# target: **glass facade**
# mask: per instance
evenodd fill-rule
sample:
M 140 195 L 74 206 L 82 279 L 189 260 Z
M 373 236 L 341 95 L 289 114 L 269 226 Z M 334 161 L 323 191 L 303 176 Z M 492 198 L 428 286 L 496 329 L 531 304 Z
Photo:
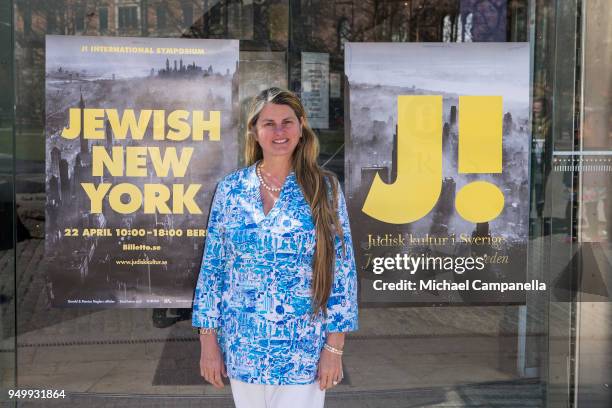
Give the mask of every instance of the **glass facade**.
M 307 91 L 304 63 L 314 53 L 327 55 L 329 79 L 320 122 L 314 126 L 321 143 L 320 162 L 345 181 L 348 95 L 345 77 L 345 50 L 348 43 L 433 42 L 528 42 L 531 56 L 531 152 L 529 160 L 529 241 L 526 277 L 549 283 L 549 291 L 528 293 L 526 304 L 449 306 L 383 303 L 360 305 L 360 330 L 347 335 L 343 382 L 327 393 L 327 407 L 608 407 L 612 405 L 612 309 L 609 302 L 612 289 L 612 132 L 611 128 L 612 46 L 610 2 L 603 0 L 441 0 L 434 2 L 423 0 L 16 0 L 0 5 L 0 299 L 2 403 L 30 406 L 38 401 L 9 399 L 9 389 L 65 389 L 66 400 L 48 400 L 45 406 L 62 406 L 68 401 L 79 406 L 233 406 L 229 387 L 219 390 L 205 384 L 198 371 L 199 342 L 191 327 L 190 309 L 53 308 L 45 254 L 45 99 L 45 35 L 229 39 L 239 40 L 239 136 L 245 133 L 247 102 L 260 91 L 271 86 L 287 87 L 303 97 Z

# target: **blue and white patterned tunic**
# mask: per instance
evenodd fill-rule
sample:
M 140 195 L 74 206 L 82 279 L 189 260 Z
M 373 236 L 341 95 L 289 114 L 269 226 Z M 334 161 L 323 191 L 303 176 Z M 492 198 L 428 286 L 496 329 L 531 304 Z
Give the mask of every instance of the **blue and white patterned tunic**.
M 336 255 L 333 286 L 327 306 L 328 315 L 326 320 L 320 312 L 316 319 L 311 320 L 311 303 L 312 265 L 315 243 L 315 228 L 309 207 L 293 171 L 286 177 L 277 201 L 267 215 L 264 214 L 259 182 L 254 164 L 227 175 L 218 185 L 211 207 L 202 264 L 194 297 L 192 323 L 194 327 L 220 327 L 219 341 L 229 377 L 248 383 L 283 385 L 288 384 L 306 384 L 315 382 L 318 361 L 327 333 L 352 331 L 358 329 L 357 278 L 348 217 L 344 196 L 338 186 L 338 208 L 346 249 L 344 255 L 340 238 L 335 238 Z

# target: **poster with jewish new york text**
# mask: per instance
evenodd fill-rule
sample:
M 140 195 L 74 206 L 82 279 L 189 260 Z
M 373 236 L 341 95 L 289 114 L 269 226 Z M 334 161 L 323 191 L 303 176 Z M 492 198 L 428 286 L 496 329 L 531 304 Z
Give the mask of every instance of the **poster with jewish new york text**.
M 217 182 L 237 166 L 238 41 L 148 38 L 46 36 L 46 229 L 45 252 L 49 291 L 54 307 L 133 307 L 144 308 L 167 307 L 190 307 L 201 260 L 208 211 Z

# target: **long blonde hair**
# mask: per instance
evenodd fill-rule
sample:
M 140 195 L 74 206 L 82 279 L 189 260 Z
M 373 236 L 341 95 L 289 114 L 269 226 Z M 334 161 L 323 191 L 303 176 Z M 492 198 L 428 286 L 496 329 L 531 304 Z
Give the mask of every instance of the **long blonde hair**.
M 337 208 L 338 196 L 338 183 L 335 174 L 319 166 L 317 160 L 320 150 L 318 138 L 308 124 L 304 107 L 298 97 L 290 91 L 278 88 L 270 88 L 263 91 L 253 99 L 247 119 L 247 130 L 245 148 L 245 163 L 249 166 L 263 158 L 263 152 L 255 137 L 256 133 L 255 127 L 260 114 L 265 105 L 269 103 L 289 106 L 294 112 L 297 118 L 302 121 L 302 136 L 292 155 L 292 164 L 297 180 L 310 207 L 315 228 L 316 242 L 313 260 L 312 301 L 312 312 L 315 317 L 320 311 L 327 317 L 327 302 L 331 293 L 334 276 L 335 252 L 335 238 L 337 234 L 342 242 L 344 252 L 344 241 Z M 331 188 L 331 198 L 327 192 L 328 184 Z

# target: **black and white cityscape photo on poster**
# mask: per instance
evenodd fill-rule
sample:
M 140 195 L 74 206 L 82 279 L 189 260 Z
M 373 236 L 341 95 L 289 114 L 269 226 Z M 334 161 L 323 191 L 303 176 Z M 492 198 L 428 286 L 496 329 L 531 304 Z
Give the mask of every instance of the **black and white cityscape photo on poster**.
M 546 290 L 546 284 L 537 280 L 526 281 L 529 203 L 530 99 L 529 46 L 525 43 L 481 43 L 427 44 L 393 43 L 350 43 L 346 45 L 345 67 L 348 84 L 345 164 L 346 190 L 359 272 L 362 302 L 405 302 L 429 304 L 524 303 L 526 290 Z
M 119 307 L 190 307 L 200 264 L 208 211 L 217 181 L 237 166 L 238 40 L 205 40 L 46 36 L 46 227 L 45 256 L 53 305 L 68 307 L 92 306 Z

